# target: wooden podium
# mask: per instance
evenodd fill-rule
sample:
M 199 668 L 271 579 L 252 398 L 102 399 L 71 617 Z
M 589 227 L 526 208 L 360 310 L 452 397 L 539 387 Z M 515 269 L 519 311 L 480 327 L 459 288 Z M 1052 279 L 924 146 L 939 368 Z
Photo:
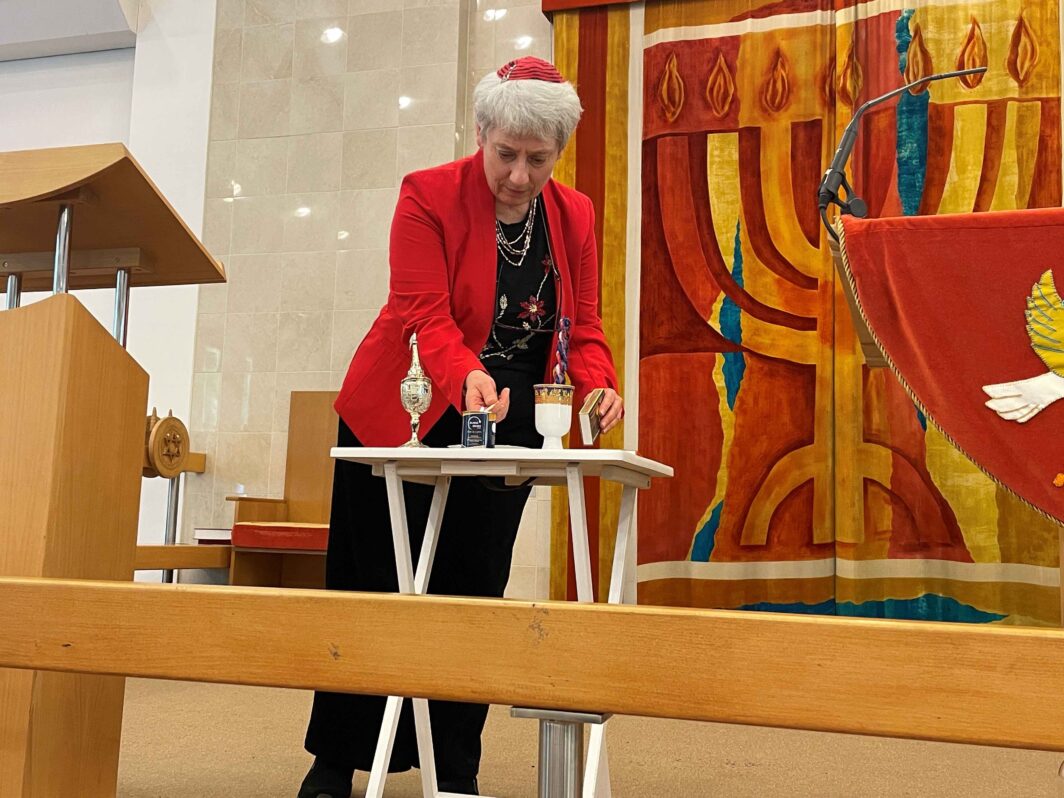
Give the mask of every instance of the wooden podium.
M 129 286 L 224 282 L 224 273 L 121 144 L 0 153 L 0 288 L 7 296 L 0 317 L 0 576 L 131 580 L 136 546 L 148 377 L 123 347 Z M 119 677 L 0 669 L 0 795 L 5 798 L 98 797 L 115 795 L 125 680 Z M 107 332 L 66 288 L 117 287 L 115 331 Z M 51 298 L 22 308 L 21 290 L 53 290 Z

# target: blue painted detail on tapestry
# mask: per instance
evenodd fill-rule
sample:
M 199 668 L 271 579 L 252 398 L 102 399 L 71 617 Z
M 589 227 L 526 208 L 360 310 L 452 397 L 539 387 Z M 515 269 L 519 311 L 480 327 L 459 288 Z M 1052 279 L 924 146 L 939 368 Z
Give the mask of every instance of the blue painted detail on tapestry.
M 896 109 L 896 157 L 898 168 L 897 187 L 904 215 L 909 216 L 918 214 L 926 179 L 929 90 L 915 96 L 906 92 L 901 96 Z
M 896 107 L 896 158 L 898 169 L 897 186 L 904 216 L 915 215 L 919 209 L 926 178 L 929 90 L 916 95 L 905 91 L 900 97 Z M 899 71 L 904 74 L 907 63 L 907 51 L 912 38 L 908 23 L 915 11 L 907 9 L 900 15 L 896 26 L 895 35 L 899 57 Z
M 840 616 L 871 618 L 883 618 L 903 620 L 926 620 L 967 623 L 990 623 L 1002 620 L 1006 615 L 983 611 L 950 597 L 929 593 L 910 599 L 891 599 L 858 603 L 846 602 L 838 602 L 838 612 Z
M 928 431 L 927 430 L 927 420 L 925 414 L 914 404 L 914 409 L 919 424 L 924 432 Z
M 715 536 L 719 528 L 723 505 L 723 500 L 714 506 L 709 517 L 694 537 L 691 554 L 691 561 L 700 562 L 709 562 L 715 543 Z
M 724 363 L 723 368 L 727 402 L 730 410 L 734 410 L 735 404 L 746 368 L 744 352 L 723 352 Z M 727 295 L 721 304 L 720 321 L 721 334 L 728 340 L 738 345 L 742 343 L 741 309 Z M 734 243 L 734 255 L 731 275 L 740 288 L 744 287 L 743 268 L 743 259 L 740 232 L 740 223 L 737 219 Z
M 899 55 L 900 69 L 903 73 L 907 64 L 907 53 L 912 37 L 909 25 L 911 19 L 915 12 L 915 9 L 904 9 L 901 13 L 896 23 L 895 29 L 896 49 Z
M 761 602 L 741 606 L 739 609 L 743 610 L 769 612 L 779 612 L 805 614 L 830 615 L 836 614 L 836 603 L 833 598 L 816 604 L 807 604 L 798 602 L 790 603 L 783 603 Z

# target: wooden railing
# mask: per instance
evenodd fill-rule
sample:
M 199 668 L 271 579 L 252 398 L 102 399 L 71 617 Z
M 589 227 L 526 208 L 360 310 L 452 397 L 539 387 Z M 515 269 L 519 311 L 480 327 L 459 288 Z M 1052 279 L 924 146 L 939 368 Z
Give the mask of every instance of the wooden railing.
M 0 582 L 0 666 L 226 683 L 415 696 L 1055 750 L 1064 750 L 1064 705 L 1054 697 L 1064 694 L 1064 632 L 1059 630 L 659 608 L 266 589 L 3 578 Z

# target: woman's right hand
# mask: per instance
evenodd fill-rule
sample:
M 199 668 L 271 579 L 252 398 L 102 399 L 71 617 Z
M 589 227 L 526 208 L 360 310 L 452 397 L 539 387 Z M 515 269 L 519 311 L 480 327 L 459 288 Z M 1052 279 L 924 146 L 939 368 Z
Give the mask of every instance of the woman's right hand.
M 474 370 L 467 375 L 463 391 L 466 410 L 478 411 L 484 408 L 491 408 L 496 415 L 497 422 L 503 421 L 508 413 L 510 389 L 506 388 L 498 395 L 494 380 L 484 371 Z

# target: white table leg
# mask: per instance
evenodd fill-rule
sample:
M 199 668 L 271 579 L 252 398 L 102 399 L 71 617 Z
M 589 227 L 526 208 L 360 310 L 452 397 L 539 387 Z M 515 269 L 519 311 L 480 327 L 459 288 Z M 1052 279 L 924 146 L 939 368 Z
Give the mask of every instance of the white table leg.
M 611 793 L 605 735 L 606 723 L 591 726 L 590 731 L 588 752 L 582 798 L 610 798 Z
M 414 593 L 422 595 L 426 593 L 437 546 L 451 480 L 450 476 L 441 476 L 436 483 L 428 517 L 417 570 L 414 581 Z M 437 796 L 437 786 L 428 701 L 420 698 L 412 699 L 419 756 L 423 796 Z
M 622 603 L 634 605 L 638 603 L 637 592 L 638 585 L 637 572 L 638 561 L 637 557 L 638 547 L 638 490 L 633 501 L 632 518 L 630 526 L 626 563 Z
M 566 469 L 574 559 L 574 563 L 578 602 L 594 602 L 595 598 L 593 591 L 584 488 L 582 475 L 579 466 L 569 465 Z
M 420 771 L 423 794 L 426 798 L 436 798 L 438 790 L 436 773 L 435 769 L 428 700 L 423 698 L 412 698 L 415 723 L 416 739 L 419 753 Z
M 436 482 L 422 546 L 416 579 L 413 571 L 403 485 L 395 463 L 387 463 L 384 467 L 400 594 L 424 594 L 427 588 L 440 531 L 451 479 L 447 476 L 440 477 Z M 387 700 L 386 707 L 370 776 L 367 798 L 382 798 L 388 767 L 397 730 L 402 698 L 390 695 Z M 438 793 L 428 703 L 426 699 L 412 698 L 423 793 L 427 798 L 435 798 Z
M 439 533 L 442 527 L 442 521 L 451 482 L 451 476 L 440 476 L 436 482 L 425 533 L 419 558 L 417 571 L 414 581 L 414 593 L 423 595 L 427 592 L 428 582 L 439 538 Z
M 394 548 L 395 552 L 399 594 L 413 594 L 413 570 L 403 487 L 402 481 L 397 472 L 396 463 L 387 463 L 384 467 Z
M 622 492 L 615 546 L 608 599 L 608 603 L 618 604 L 624 602 L 625 587 L 629 570 L 629 550 L 633 542 L 632 539 L 635 526 L 635 511 L 637 488 L 630 486 L 624 486 Z
M 387 700 L 380 733 L 378 739 L 366 794 L 366 798 L 383 798 L 384 786 L 396 734 L 402 701 L 401 697 L 389 696 Z
M 583 479 L 579 467 L 570 465 L 566 468 L 577 592 L 577 599 L 582 602 L 595 602 L 593 588 L 585 497 Z M 600 784 L 605 786 L 608 796 L 609 784 L 608 772 L 603 773 L 606 763 L 604 723 L 592 727 L 588 758 L 585 768 L 583 798 L 595 798 Z
M 614 554 L 609 586 L 608 603 L 617 604 L 622 603 L 629 559 L 629 548 L 635 525 L 635 507 L 637 490 L 634 486 L 624 485 L 622 492 Z M 609 798 L 611 794 L 605 733 L 606 724 L 591 727 L 584 783 L 583 798 Z

